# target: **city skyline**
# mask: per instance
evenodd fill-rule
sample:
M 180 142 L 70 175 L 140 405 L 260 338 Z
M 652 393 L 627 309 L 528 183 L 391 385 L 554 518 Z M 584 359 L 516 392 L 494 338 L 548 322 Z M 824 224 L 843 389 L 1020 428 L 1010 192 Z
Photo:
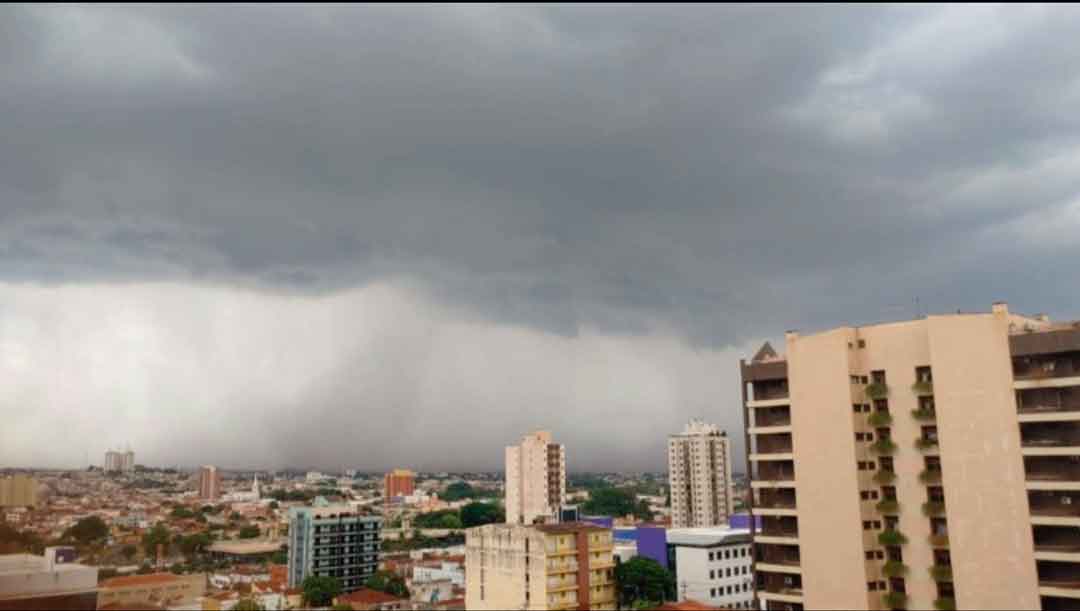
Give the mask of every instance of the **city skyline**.
M 0 467 L 81 468 L 119 442 L 132 444 L 142 464 L 389 469 L 395 466 L 460 471 L 498 469 L 502 448 L 527 429 L 548 429 L 566 446 L 569 471 L 663 471 L 666 433 L 697 417 L 729 431 L 736 471 L 744 470 L 738 361 L 788 327 L 806 331 L 984 307 L 1005 300 L 1016 312 L 1064 318 L 1078 309 L 1066 279 L 1080 253 L 1080 141 L 1076 128 L 1079 13 L 1056 7 L 621 7 L 268 7 L 0 6 L 0 73 L 5 117 L 0 155 L 0 411 L 12 416 L 0 434 Z

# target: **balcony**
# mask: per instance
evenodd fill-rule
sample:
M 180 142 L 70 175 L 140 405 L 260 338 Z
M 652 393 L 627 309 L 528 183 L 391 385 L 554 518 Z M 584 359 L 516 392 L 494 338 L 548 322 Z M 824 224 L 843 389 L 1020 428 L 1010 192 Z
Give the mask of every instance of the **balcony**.
M 879 439 L 869 446 L 874 453 L 881 455 L 891 455 L 896 451 L 897 447 L 895 443 L 889 439 Z
M 937 484 L 941 482 L 942 478 L 942 471 L 939 469 L 926 469 L 919 473 L 919 482 L 926 484 Z
M 796 509 L 796 494 L 794 489 L 765 489 L 756 491 L 756 499 L 754 503 L 754 509 Z
M 1025 456 L 1024 462 L 1027 485 L 1028 490 L 1080 490 L 1080 457 L 1065 457 Z
M 1046 596 L 1056 596 L 1066 598 L 1080 598 L 1080 574 L 1075 563 L 1071 562 L 1060 562 L 1037 559 L 1037 568 L 1040 594 Z
M 752 427 L 757 428 L 784 427 L 791 426 L 790 406 L 781 406 L 777 407 L 754 409 Z
M 912 391 L 917 395 L 924 396 L 933 394 L 933 385 L 932 381 L 916 381 L 911 387 Z
M 934 581 L 939 583 L 944 582 L 952 582 L 952 569 L 950 565 L 935 564 L 929 568 L 929 574 Z
M 894 515 L 899 513 L 900 509 L 899 503 L 894 499 L 883 499 L 877 503 L 875 507 L 877 511 L 883 515 Z
M 1013 375 L 1016 382 L 1027 381 L 1040 381 L 1074 377 L 1080 376 L 1080 352 L 1068 352 L 1051 355 L 1020 357 L 1013 359 Z
M 1033 524 L 1040 525 L 1073 525 L 1080 526 L 1080 494 L 1069 492 L 1047 491 L 1028 491 L 1030 512 Z
M 797 542 L 798 534 L 797 518 L 791 517 L 782 517 L 764 516 L 762 522 L 762 527 L 756 536 L 756 540 L 766 543 L 765 539 L 771 539 L 793 544 Z
M 765 401 L 773 401 L 783 399 L 789 399 L 789 390 L 787 380 L 760 380 L 752 383 L 752 400 L 756 402 Z
M 755 472 L 754 479 L 755 482 L 795 482 L 793 463 L 762 462 L 753 466 Z
M 928 501 L 922 504 L 922 511 L 925 516 L 940 516 L 944 514 L 946 509 L 944 501 Z
M 889 470 L 878 470 L 874 475 L 872 479 L 875 483 L 886 485 L 893 483 L 896 479 L 896 472 Z
M 781 602 L 801 603 L 803 594 L 801 576 L 775 573 L 765 571 L 758 569 L 757 573 L 758 583 L 757 589 L 760 598 L 764 600 L 773 600 Z
M 547 574 L 550 575 L 566 573 L 576 573 L 578 570 L 577 562 L 573 563 L 549 565 L 547 568 Z
M 1080 453 L 1080 422 L 1071 421 L 1069 422 L 1025 422 L 1020 424 L 1022 452 L 1026 456 L 1075 455 Z
M 867 416 L 867 421 L 868 425 L 875 428 L 886 427 L 892 424 L 893 420 L 891 414 L 887 411 L 876 411 Z
M 759 572 L 774 573 L 801 574 L 799 549 L 797 545 L 785 545 L 763 544 L 759 543 L 756 547 L 757 554 L 755 570 Z
M 901 577 L 907 574 L 909 569 L 906 565 L 901 562 L 894 560 L 889 560 L 882 565 L 882 575 L 889 578 Z
M 871 400 L 884 399 L 888 397 L 890 390 L 886 384 L 882 382 L 874 382 L 867 385 L 864 390 L 866 397 Z
M 788 433 L 777 433 L 775 434 L 766 434 L 758 435 L 755 440 L 755 447 L 752 453 L 762 455 L 789 454 L 793 452 L 792 434 Z
M 911 411 L 912 417 L 920 421 L 932 421 L 936 420 L 936 410 L 923 408 L 919 408 Z
M 887 529 L 878 534 L 878 543 L 884 546 L 899 546 L 907 544 L 908 540 L 906 536 L 898 530 L 892 529 Z
M 935 433 L 934 436 L 923 435 L 915 439 L 914 443 L 914 447 L 919 450 L 925 452 L 932 452 L 937 450 L 939 443 Z
M 956 607 L 955 606 L 955 599 L 950 597 L 942 597 L 944 598 L 939 598 L 934 601 L 934 608 L 939 611 L 954 611 Z
M 907 598 L 906 594 L 899 592 L 890 592 L 882 597 L 882 603 L 885 608 L 890 610 L 905 609 L 907 604 Z
M 936 548 L 948 548 L 949 544 L 948 533 L 942 533 L 938 534 L 932 533 L 926 538 L 931 547 Z
M 1080 389 L 1074 388 L 1041 388 L 1017 391 L 1017 405 L 1020 422 L 1045 422 L 1080 419 Z

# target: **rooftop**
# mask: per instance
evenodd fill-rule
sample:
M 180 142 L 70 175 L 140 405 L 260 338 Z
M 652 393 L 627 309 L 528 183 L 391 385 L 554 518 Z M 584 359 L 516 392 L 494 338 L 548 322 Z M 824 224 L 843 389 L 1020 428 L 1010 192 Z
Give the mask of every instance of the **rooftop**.
M 144 585 L 151 585 L 168 583 L 178 581 L 179 577 L 171 573 L 155 573 L 153 574 L 115 577 L 105 580 L 101 585 L 102 588 L 120 588 Z
M 548 534 L 561 534 L 581 532 L 608 532 L 610 529 L 591 523 L 585 522 L 568 522 L 570 523 L 550 524 L 543 524 L 535 525 L 534 528 L 539 531 Z
M 273 553 L 279 550 L 284 545 L 284 540 L 246 540 L 242 541 L 221 541 L 215 542 L 209 547 L 209 551 L 213 552 L 237 555 L 253 555 Z
M 703 528 L 687 528 L 669 529 L 666 536 L 669 544 L 688 546 L 714 546 L 749 542 L 751 537 L 749 529 L 724 527 L 705 527 Z
M 406 600 L 386 593 L 366 588 L 360 589 L 337 597 L 337 603 L 351 604 L 354 603 L 364 605 L 391 603 Z

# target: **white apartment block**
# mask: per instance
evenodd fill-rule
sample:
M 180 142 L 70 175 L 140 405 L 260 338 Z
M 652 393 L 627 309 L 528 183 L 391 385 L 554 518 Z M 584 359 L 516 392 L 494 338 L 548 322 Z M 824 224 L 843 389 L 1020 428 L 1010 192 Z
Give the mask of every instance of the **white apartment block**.
M 538 518 L 548 521 L 556 521 L 561 507 L 566 503 L 566 471 L 565 448 L 560 444 L 554 444 L 550 431 L 536 431 L 523 437 L 519 445 L 507 447 L 505 456 L 506 476 L 505 502 L 507 524 L 533 524 Z
M 674 551 L 676 586 L 679 601 L 691 600 L 711 606 L 732 609 L 753 609 L 754 579 L 752 565 L 752 541 L 749 529 L 714 528 L 696 528 L 672 529 L 667 532 L 667 543 Z
M 731 474 L 730 444 L 725 432 L 713 425 L 698 421 L 691 421 L 682 433 L 669 436 L 668 453 L 672 522 L 673 528 L 725 526 L 734 509 L 734 496 Z

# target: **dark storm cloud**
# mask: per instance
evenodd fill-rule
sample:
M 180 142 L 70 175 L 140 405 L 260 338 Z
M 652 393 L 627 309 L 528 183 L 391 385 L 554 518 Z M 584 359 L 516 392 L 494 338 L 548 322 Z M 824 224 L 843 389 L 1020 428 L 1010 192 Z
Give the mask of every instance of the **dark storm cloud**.
M 573 338 L 583 326 L 611 337 L 645 337 L 660 325 L 694 350 L 726 351 L 783 331 L 908 316 L 917 310 L 985 309 L 993 299 L 1008 299 L 1015 309 L 1074 316 L 1077 298 L 1062 286 L 1080 250 L 1080 101 L 1080 12 L 1058 7 L 378 7 L 5 6 L 0 16 L 0 281 L 93 284 L 155 282 L 242 287 L 276 299 L 332 295 L 396 278 L 409 278 L 428 300 L 460 318 Z M 379 385 L 400 406 L 377 413 L 409 413 L 413 422 L 435 418 L 412 395 L 416 379 L 380 376 Z M 350 355 L 343 351 L 324 387 L 359 393 L 349 382 Z M 713 399 L 728 411 L 714 417 L 734 429 L 734 385 Z M 682 417 L 693 410 L 662 405 Z

